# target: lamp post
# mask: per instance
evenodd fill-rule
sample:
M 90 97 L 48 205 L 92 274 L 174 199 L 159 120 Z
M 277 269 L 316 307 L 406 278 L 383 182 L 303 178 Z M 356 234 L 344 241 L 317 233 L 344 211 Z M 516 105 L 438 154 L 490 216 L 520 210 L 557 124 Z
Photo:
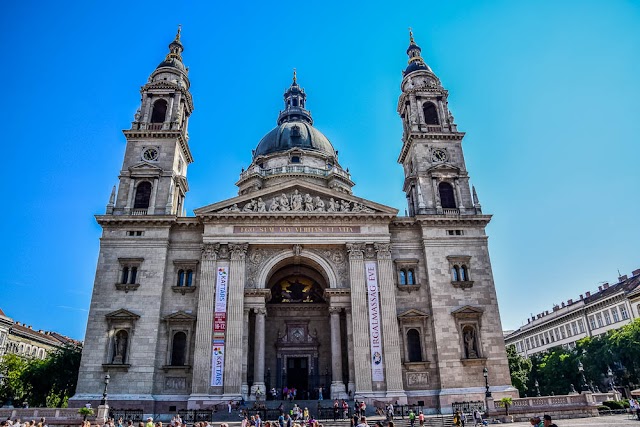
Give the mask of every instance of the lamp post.
M 539 384 L 537 379 L 536 378 L 534 385 L 536 389 L 536 396 L 539 397 L 541 396 L 539 388 Z
M 489 392 L 488 375 L 488 369 L 485 367 L 483 370 L 483 374 L 485 381 L 485 386 L 486 390 L 485 395 L 486 397 L 490 397 L 492 396 L 490 390 Z
M 110 378 L 109 374 L 106 374 L 104 378 L 104 389 L 101 402 L 100 401 L 100 405 L 106 405 L 107 403 L 107 390 Z
M 578 366 L 578 370 L 581 376 L 581 387 L 583 392 L 588 391 L 589 391 L 588 385 L 584 374 L 584 367 L 581 361 L 579 361 Z

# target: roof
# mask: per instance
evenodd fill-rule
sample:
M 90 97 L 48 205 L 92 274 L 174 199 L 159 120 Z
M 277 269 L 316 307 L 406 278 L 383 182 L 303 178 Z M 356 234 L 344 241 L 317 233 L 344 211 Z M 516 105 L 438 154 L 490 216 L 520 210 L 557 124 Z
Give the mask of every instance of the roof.
M 14 335 L 22 335 L 34 339 L 39 340 L 50 345 L 59 347 L 60 346 L 69 344 L 77 346 L 83 344 L 79 341 L 63 335 L 56 332 L 32 329 L 32 327 L 16 321 L 11 320 L 10 333 Z M 5 318 L 10 319 L 1 308 L 0 311 L 0 316 L 4 316 Z
M 259 143 L 254 153 L 254 157 L 265 155 L 277 152 L 285 152 L 293 148 L 297 148 L 319 152 L 335 158 L 336 154 L 334 148 L 325 135 L 324 135 L 309 123 L 302 121 L 291 121 L 282 123 L 265 135 Z

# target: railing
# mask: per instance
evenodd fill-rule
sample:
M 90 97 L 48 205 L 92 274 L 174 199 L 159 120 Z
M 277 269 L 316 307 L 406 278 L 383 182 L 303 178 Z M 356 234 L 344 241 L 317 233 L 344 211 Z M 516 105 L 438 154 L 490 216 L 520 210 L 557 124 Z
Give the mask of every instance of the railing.
M 337 175 L 350 180 L 350 174 L 336 167 L 333 167 L 329 169 L 313 168 L 315 167 L 296 165 L 290 165 L 268 169 L 263 169 L 258 166 L 256 166 L 241 173 L 240 178 L 241 180 L 253 175 L 258 175 L 263 177 L 291 173 L 301 173 L 315 175 L 325 177 L 323 176 Z
M 130 420 L 136 422 L 143 421 L 143 409 L 136 410 L 122 409 L 111 409 L 109 412 L 109 417 L 117 420 L 121 418 L 125 421 Z
M 195 422 L 211 422 L 213 419 L 213 410 L 189 410 L 187 411 L 180 411 L 178 412 L 184 423 L 191 424 Z
M 78 408 L 2 408 L 0 411 L 0 419 L 16 418 L 27 419 L 37 419 L 43 417 L 50 419 L 82 420 L 83 417 L 77 412 Z
M 132 209 L 131 214 L 131 215 L 136 216 L 140 216 L 147 215 L 148 209 Z
M 147 130 L 162 130 L 163 128 L 164 123 L 148 123 L 147 126 Z
M 460 213 L 459 209 L 451 208 L 443 208 L 442 210 L 442 214 L 445 215 L 459 215 Z

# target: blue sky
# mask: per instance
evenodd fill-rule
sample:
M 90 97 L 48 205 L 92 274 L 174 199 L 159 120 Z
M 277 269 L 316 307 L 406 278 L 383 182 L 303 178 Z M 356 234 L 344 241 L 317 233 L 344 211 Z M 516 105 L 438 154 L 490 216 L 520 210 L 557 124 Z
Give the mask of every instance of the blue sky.
M 2 106 L 4 167 L 0 288 L 0 306 L 8 315 L 35 328 L 55 330 L 76 338 L 83 338 L 98 252 L 100 229 L 92 216 L 103 212 L 122 164 L 125 142 L 120 130 L 129 127 L 140 101 L 139 88 L 162 59 L 179 23 L 183 25 L 184 61 L 188 65 L 196 109 L 190 121 L 190 145 L 196 161 L 189 168 L 188 211 L 235 195 L 238 173 L 250 163 L 251 151 L 274 124 L 295 66 L 317 126 L 332 141 L 356 183 L 354 194 L 404 210 L 403 174 L 396 161 L 401 144 L 401 122 L 395 111 L 408 40 L 407 27 L 412 26 L 425 59 L 450 92 L 449 103 L 461 131 L 468 132 L 463 142 L 468 169 L 485 211 L 495 215 L 487 230 L 504 329 L 518 327 L 530 313 L 538 313 L 599 285 L 640 267 L 639 182 L 640 2 L 624 1 L 486 1 L 348 2 L 341 1 L 256 2 L 55 2 L 11 1 L 0 5 L 0 31 L 4 45 Z

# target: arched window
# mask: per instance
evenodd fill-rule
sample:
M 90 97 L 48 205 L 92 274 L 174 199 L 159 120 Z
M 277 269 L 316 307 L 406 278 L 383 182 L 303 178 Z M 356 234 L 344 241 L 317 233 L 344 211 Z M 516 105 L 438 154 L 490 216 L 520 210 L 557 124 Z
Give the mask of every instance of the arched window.
M 134 284 L 136 283 L 137 275 L 137 267 L 131 267 L 130 272 L 129 282 L 130 284 Z
M 172 346 L 171 361 L 170 366 L 181 366 L 185 365 L 186 345 L 186 334 L 183 332 L 178 332 L 174 334 Z
M 187 270 L 186 275 L 186 286 L 192 286 L 193 276 L 193 271 L 191 270 Z
M 422 361 L 422 350 L 421 346 L 420 333 L 415 329 L 408 329 L 407 334 L 408 362 L 418 362 Z
M 428 125 L 439 125 L 438 113 L 435 105 L 431 102 L 425 102 L 423 105 L 423 110 L 425 122 Z
M 415 285 L 414 270 L 410 269 L 408 270 L 407 271 L 407 284 L 410 285 Z
M 185 271 L 181 269 L 181 270 L 178 271 L 178 275 L 177 286 L 182 286 L 184 285 Z
M 122 271 L 121 283 L 124 284 L 126 284 L 128 280 L 129 273 L 129 269 L 128 267 L 124 267 Z
M 438 187 L 439 191 L 440 199 L 442 208 L 451 208 L 456 209 L 456 204 L 454 195 L 454 191 L 452 185 L 446 182 L 441 182 Z
M 164 123 L 166 115 L 167 107 L 167 103 L 165 100 L 161 99 L 154 103 L 152 112 L 151 123 Z
M 151 183 L 147 181 L 142 181 L 137 187 L 135 197 L 134 205 L 134 209 L 146 209 L 149 207 L 152 187 Z
M 460 269 L 460 280 L 463 281 L 468 281 L 470 280 L 468 276 L 468 270 L 466 266 L 467 265 L 462 265 Z
M 455 264 L 452 268 L 452 280 L 455 281 L 459 281 L 460 274 L 459 273 L 459 267 L 456 265 Z
M 399 274 L 400 285 L 407 285 L 406 274 L 405 270 L 401 270 L 400 269 Z

